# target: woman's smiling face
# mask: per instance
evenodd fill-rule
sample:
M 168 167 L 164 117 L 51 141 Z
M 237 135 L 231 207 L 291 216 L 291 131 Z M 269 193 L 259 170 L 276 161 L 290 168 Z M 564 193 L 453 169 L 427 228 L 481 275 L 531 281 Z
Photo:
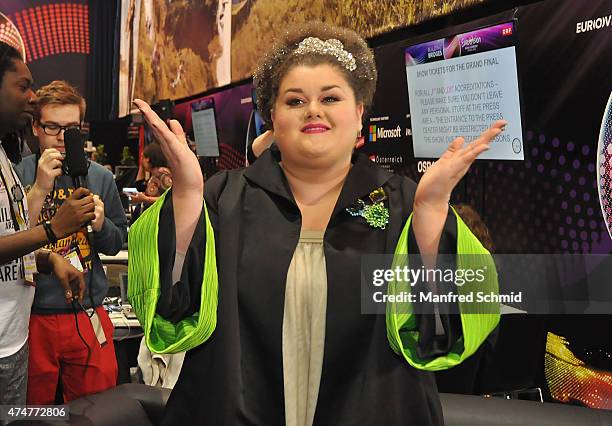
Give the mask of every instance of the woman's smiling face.
M 305 167 L 323 168 L 332 166 L 340 162 L 349 162 L 358 134 L 362 127 L 363 104 L 357 103 L 353 90 L 339 69 L 331 64 L 322 64 L 313 66 L 299 65 L 291 68 L 282 79 L 271 116 L 274 127 L 274 137 L 282 154 L 283 162 L 288 162 Z

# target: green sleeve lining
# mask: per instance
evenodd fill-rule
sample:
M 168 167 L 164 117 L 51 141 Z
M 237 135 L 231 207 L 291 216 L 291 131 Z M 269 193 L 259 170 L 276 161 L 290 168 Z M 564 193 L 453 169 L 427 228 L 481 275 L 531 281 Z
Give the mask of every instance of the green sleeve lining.
M 410 302 L 388 302 L 386 314 L 387 334 L 391 348 L 398 354 L 404 357 L 409 364 L 418 369 L 432 371 L 447 369 L 459 364 L 473 354 L 499 322 L 499 304 L 470 302 L 469 313 L 464 313 L 466 305 L 459 301 L 462 329 L 462 336 L 453 346 L 448 354 L 431 359 L 420 359 L 417 354 L 419 335 L 417 327 L 416 316 L 412 311 Z M 457 222 L 457 269 L 476 269 L 485 267 L 488 271 L 483 282 L 474 284 L 457 287 L 459 294 L 482 291 L 482 292 L 499 294 L 497 275 L 494 261 L 489 252 L 482 245 L 453 209 Z M 395 253 L 393 267 L 407 263 L 408 244 L 408 233 L 411 223 L 412 215 L 408 220 L 400 236 Z M 403 291 L 410 291 L 410 286 L 403 283 L 390 282 L 387 294 L 399 294 Z M 484 256 L 461 256 L 461 254 L 471 254 Z
M 177 323 L 166 320 L 156 313 L 157 303 L 160 293 L 160 271 L 158 247 L 158 236 L 160 212 L 168 190 L 155 203 L 148 208 L 130 228 L 128 245 L 130 255 L 128 273 L 129 284 L 128 291 L 130 301 L 144 330 L 146 344 L 153 353 L 175 353 L 185 351 L 200 345 L 210 337 L 215 329 L 217 320 L 218 286 L 214 233 L 205 203 L 204 204 L 206 228 L 206 244 L 202 285 L 200 307 L 199 311 Z

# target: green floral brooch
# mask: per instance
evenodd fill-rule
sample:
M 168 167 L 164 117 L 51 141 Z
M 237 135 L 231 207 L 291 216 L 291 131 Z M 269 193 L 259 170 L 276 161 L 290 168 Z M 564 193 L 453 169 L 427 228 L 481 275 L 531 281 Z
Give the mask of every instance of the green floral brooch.
M 363 217 L 370 226 L 376 228 L 385 229 L 389 219 L 389 213 L 388 208 L 383 204 L 387 197 L 382 187 L 380 187 L 371 192 L 368 197 L 372 204 L 367 204 L 361 199 L 357 199 L 355 203 L 345 210 L 353 217 L 359 216 Z

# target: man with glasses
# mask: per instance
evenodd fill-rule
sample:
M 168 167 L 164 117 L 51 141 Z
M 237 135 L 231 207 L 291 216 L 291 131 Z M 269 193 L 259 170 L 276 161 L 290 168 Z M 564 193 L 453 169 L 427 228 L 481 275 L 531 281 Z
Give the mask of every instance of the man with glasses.
M 66 402 L 82 396 L 103 391 L 116 385 L 117 367 L 113 343 L 113 325 L 102 305 L 109 286 L 98 253 L 114 255 L 121 249 L 127 234 L 127 222 L 112 173 L 96 162 L 89 162 L 87 185 L 94 195 L 95 217 L 91 222 L 92 234 L 83 228 L 65 238 L 57 240 L 47 247 L 60 254 L 85 273 L 86 293 L 81 305 L 66 306 L 53 276 L 48 276 L 38 282 L 30 322 L 30 346 L 27 404 L 49 404 L 54 402 L 58 380 L 62 383 L 63 395 Z M 75 88 L 63 81 L 54 81 L 36 91 L 38 99 L 34 113 L 33 130 L 39 141 L 39 153 L 23 159 L 16 169 L 26 189 L 31 220 L 40 222 L 54 216 L 55 212 L 75 190 L 72 178 L 62 173 L 62 165 L 65 151 L 64 131 L 71 128 L 80 128 L 85 112 L 85 101 Z
M 5 152 L 17 140 L 9 136 L 29 125 L 33 115 L 36 97 L 32 89 L 32 77 L 19 52 L 13 47 L 0 41 L 0 341 L 0 405 L 26 404 L 28 353 L 28 330 L 31 304 L 35 293 L 34 281 L 36 269 L 42 273 L 52 271 L 62 285 L 57 289 L 67 303 L 73 302 L 73 290 L 79 287 L 77 298 L 82 296 L 84 284 L 83 275 L 61 256 L 51 252 L 39 250 L 34 258 L 33 252 L 57 237 L 63 237 L 76 231 L 86 222 L 94 219 L 94 201 L 88 190 L 82 189 L 75 192 L 54 217 L 37 226 L 29 228 L 27 199 L 23 188 Z

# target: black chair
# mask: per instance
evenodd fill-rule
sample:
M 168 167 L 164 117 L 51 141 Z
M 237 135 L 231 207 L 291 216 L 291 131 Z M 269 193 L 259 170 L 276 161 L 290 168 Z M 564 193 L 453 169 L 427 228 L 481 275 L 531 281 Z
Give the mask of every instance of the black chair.
M 603 426 L 612 425 L 612 412 L 558 404 L 493 398 L 484 398 L 476 396 L 448 394 L 440 394 L 446 426 L 576 426 Z M 13 423 L 18 425 L 31 424 L 37 426 L 51 424 L 57 425 L 120 426 L 145 426 L 158 425 L 162 418 L 164 408 L 170 394 L 170 389 L 157 388 L 139 384 L 125 384 L 102 393 L 81 398 L 69 403 L 70 420 L 65 422 L 28 422 L 22 421 Z

